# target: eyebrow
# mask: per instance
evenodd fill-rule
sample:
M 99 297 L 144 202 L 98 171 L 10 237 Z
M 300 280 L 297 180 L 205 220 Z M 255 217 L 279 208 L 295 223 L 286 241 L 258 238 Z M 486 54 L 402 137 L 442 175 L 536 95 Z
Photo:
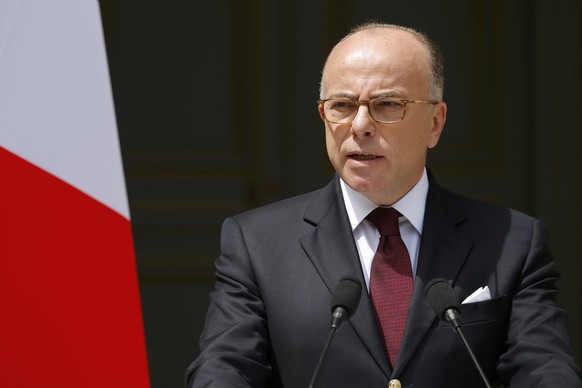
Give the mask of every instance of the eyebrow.
M 373 94 L 370 99 L 381 98 L 385 97 L 394 98 L 404 98 L 401 92 L 394 90 L 390 90 L 392 91 L 388 91 L 377 93 L 378 94 Z M 329 96 L 328 98 L 346 98 L 353 99 L 357 100 L 358 98 L 354 94 L 347 92 L 337 92 L 339 93 L 334 93 Z
M 401 92 L 394 90 L 390 91 L 389 91 L 376 94 L 371 97 L 374 98 L 380 98 L 384 97 L 395 98 L 403 98 L 403 94 Z
M 329 96 L 328 98 L 345 98 L 356 99 L 358 98 L 354 96 L 356 95 L 346 92 L 337 92 L 339 93 L 334 93 Z

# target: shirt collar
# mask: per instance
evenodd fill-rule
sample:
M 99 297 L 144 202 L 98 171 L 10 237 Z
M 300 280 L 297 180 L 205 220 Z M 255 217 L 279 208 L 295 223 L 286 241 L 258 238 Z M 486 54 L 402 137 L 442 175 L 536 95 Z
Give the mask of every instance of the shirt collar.
M 415 186 L 392 206 L 406 218 L 421 235 L 422 233 L 425 208 L 429 185 L 426 168 L 425 168 L 421 177 Z M 350 187 L 340 178 L 340 184 L 344 201 L 350 222 L 353 231 L 369 213 L 379 206 L 373 202 L 364 195 L 354 190 Z

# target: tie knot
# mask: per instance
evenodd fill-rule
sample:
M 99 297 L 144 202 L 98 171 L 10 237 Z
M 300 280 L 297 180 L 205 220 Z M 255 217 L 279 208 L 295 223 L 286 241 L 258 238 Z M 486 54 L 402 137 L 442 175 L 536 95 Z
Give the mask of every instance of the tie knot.
M 400 213 L 393 208 L 378 207 L 370 213 L 367 217 L 368 220 L 373 223 L 378 230 L 381 236 L 394 235 L 400 235 L 398 220 Z

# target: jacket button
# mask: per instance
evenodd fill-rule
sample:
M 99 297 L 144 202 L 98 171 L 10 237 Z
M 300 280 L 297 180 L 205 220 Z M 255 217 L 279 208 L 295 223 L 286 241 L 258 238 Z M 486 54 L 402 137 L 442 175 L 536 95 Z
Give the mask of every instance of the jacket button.
M 401 382 L 397 379 L 392 379 L 389 383 L 388 388 L 401 388 Z

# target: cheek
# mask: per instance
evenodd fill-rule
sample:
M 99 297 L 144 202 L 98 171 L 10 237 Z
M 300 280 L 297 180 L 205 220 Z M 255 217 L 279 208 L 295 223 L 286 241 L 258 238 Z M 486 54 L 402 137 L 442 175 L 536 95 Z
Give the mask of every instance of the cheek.
M 403 167 L 411 165 L 416 165 L 418 162 L 426 157 L 427 147 L 427 136 L 411 128 L 405 128 L 402 132 L 396 133 L 391 133 L 391 136 L 387 136 L 384 138 L 385 144 L 385 151 L 391 161 L 392 164 Z
M 339 146 L 336 142 L 336 140 L 329 130 L 326 129 L 326 133 L 325 137 L 327 154 L 328 154 L 328 158 L 333 166 L 336 170 L 340 168 L 339 163 Z
M 326 146 L 329 157 L 337 156 L 340 152 L 343 140 L 343 137 L 340 130 L 336 129 L 332 130 L 328 123 L 325 130 Z
M 435 143 L 434 137 L 430 129 L 429 125 L 426 124 L 426 122 L 417 122 L 414 127 L 410 127 L 407 131 L 404 132 L 402 141 L 406 143 L 405 146 L 410 147 L 410 151 L 420 151 L 425 152 L 428 148 L 432 148 Z

